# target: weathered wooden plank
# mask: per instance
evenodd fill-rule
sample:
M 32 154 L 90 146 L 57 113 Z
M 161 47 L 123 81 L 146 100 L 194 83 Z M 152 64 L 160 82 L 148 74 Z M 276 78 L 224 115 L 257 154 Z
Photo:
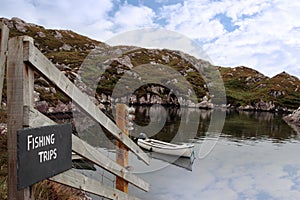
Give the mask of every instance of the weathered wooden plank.
M 17 37 L 9 40 L 8 49 L 7 72 L 7 85 L 8 119 L 8 132 L 7 136 L 8 148 L 8 196 L 10 200 L 27 200 L 31 198 L 29 188 L 22 190 L 18 191 L 17 188 L 17 130 L 22 129 L 24 124 L 23 123 L 24 116 L 23 107 L 25 105 L 30 105 L 30 98 L 27 96 L 29 91 L 27 90 L 33 91 L 33 89 L 28 89 L 33 87 L 31 78 L 34 76 L 28 74 L 32 71 L 27 71 L 23 61 L 23 37 Z
M 147 164 L 149 164 L 150 160 L 147 154 L 119 129 L 114 122 L 110 119 L 90 100 L 88 96 L 80 91 L 64 74 L 60 71 L 34 46 L 32 42 L 26 42 L 24 45 L 27 50 L 23 60 L 29 62 L 33 66 L 49 80 L 53 83 L 59 88 L 68 96 L 80 107 L 90 116 L 97 122 L 104 126 L 114 137 L 120 141 L 130 150 L 137 156 Z
M 7 49 L 9 33 L 9 30 L 7 26 L 1 22 L 0 23 L 0 108 L 2 105 L 1 106 L 2 98 L 3 87 L 4 79 L 4 75 L 6 66 L 7 54 Z
M 24 107 L 24 111 L 29 113 L 29 117 L 28 119 L 24 119 L 24 121 L 28 121 L 28 126 L 33 128 L 38 127 L 51 125 L 55 125 L 58 124 L 46 116 L 41 113 L 37 110 L 31 107 L 25 106 Z
M 116 189 L 108 187 L 98 181 L 95 180 L 87 177 L 79 173 L 73 169 L 72 169 L 53 177 L 49 179 L 75 188 L 79 188 L 82 190 L 101 196 L 114 200 L 138 200 L 140 199 L 135 197 L 127 194 Z
M 128 170 L 107 157 L 90 145 L 73 134 L 72 139 L 72 150 L 79 155 L 89 160 L 95 164 L 99 166 L 113 174 L 127 181 L 137 187 L 145 191 L 149 191 L 149 184 L 143 180 L 129 172 Z M 29 111 L 29 127 L 36 127 L 50 125 L 55 125 L 56 123 L 38 111 L 33 108 L 29 109 L 25 107 L 24 109 Z

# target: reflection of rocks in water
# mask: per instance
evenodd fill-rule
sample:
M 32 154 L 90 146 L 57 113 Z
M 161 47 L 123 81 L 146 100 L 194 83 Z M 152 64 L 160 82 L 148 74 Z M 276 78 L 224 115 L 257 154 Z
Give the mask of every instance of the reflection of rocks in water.
M 263 122 L 263 121 L 267 122 L 271 122 L 274 121 L 274 116 L 277 114 L 266 112 L 256 112 L 256 118 L 257 118 L 259 122 Z
M 143 131 L 150 137 L 170 142 L 185 142 L 196 137 L 198 133 L 199 127 L 202 131 L 200 132 L 205 132 L 209 123 L 212 111 L 213 110 L 202 110 L 195 108 L 187 108 L 154 106 L 150 107 L 138 106 L 136 109 L 136 116 L 137 116 L 135 120 L 136 124 L 135 129 L 131 134 L 136 137 Z
M 243 111 L 239 110 L 238 113 L 241 115 L 247 116 L 249 119 L 254 118 L 258 120 L 260 122 L 266 121 L 270 121 L 274 120 L 274 115 L 275 115 L 274 113 L 266 112 L 257 112 L 247 111 Z
M 211 118 L 212 110 L 199 110 L 200 112 L 200 118 L 203 120 L 209 120 Z
M 275 141 L 281 141 L 289 139 L 296 138 L 297 136 L 293 130 L 282 120 L 282 115 L 278 113 L 258 112 L 252 112 L 242 111 L 236 112 L 232 111 L 227 113 L 227 115 L 223 131 L 223 133 L 231 137 L 241 139 L 245 139 L 258 140 L 262 138 L 269 138 Z
M 151 106 L 149 110 L 149 116 L 151 120 L 151 121 L 160 122 L 165 122 L 167 116 L 166 114 L 166 110 L 160 106 L 158 105 L 153 105 L 155 106 Z

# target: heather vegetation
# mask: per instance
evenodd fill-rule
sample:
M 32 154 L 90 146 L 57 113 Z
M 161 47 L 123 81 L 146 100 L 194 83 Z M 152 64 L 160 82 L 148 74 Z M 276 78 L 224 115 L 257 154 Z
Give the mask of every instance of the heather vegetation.
M 118 81 L 129 71 L 134 67 L 146 64 L 152 64 L 153 68 L 159 68 L 159 65 L 163 65 L 168 66 L 180 73 L 190 84 L 197 97 L 199 103 L 206 98 L 211 98 L 208 87 L 214 81 L 214 77 L 209 77 L 209 70 L 217 68 L 206 61 L 194 58 L 181 52 L 164 49 L 149 49 L 125 46 L 110 47 L 103 43 L 78 34 L 68 30 L 58 30 L 46 29 L 38 25 L 30 24 L 16 18 L 10 20 L 2 18 L 1 20 L 10 28 L 10 37 L 24 35 L 28 35 L 34 38 L 36 46 L 62 71 L 73 81 L 80 76 L 79 78 L 84 81 L 91 81 L 100 80 L 96 89 L 96 99 L 103 103 L 110 103 L 110 97 Z M 267 77 L 259 72 L 247 67 L 217 67 L 223 80 L 226 92 L 227 103 L 227 107 L 255 110 L 265 110 L 270 111 L 295 109 L 300 106 L 300 82 L 298 78 L 283 72 L 273 77 Z M 168 88 L 153 84 L 149 84 L 135 91 L 137 102 L 153 103 L 154 102 L 163 102 L 167 104 L 171 101 L 168 97 Z M 43 84 L 35 88 L 39 95 L 39 100 L 48 102 L 59 101 L 66 103 L 68 100 L 63 98 L 58 92 L 54 94 L 48 92 L 44 87 L 50 87 L 48 83 L 43 80 Z M 163 83 L 177 82 L 177 87 L 183 90 L 188 89 L 176 79 L 174 74 L 171 73 L 164 76 Z M 85 73 L 79 73 L 82 68 L 83 61 L 85 61 Z M 131 78 L 141 80 L 142 78 L 133 73 Z M 91 53 L 96 48 L 96 52 L 91 60 Z M 41 79 L 36 79 L 36 85 L 40 85 Z M 146 97 L 150 94 L 152 102 Z M 86 68 L 87 62 L 90 62 L 90 66 Z M 221 88 L 220 84 L 213 87 Z M 129 83 L 133 80 L 129 80 L 124 84 Z M 94 56 L 101 57 L 97 60 Z M 144 101 L 139 101 L 142 97 Z
M 283 72 L 271 78 L 267 77 L 260 73 L 252 69 L 246 67 L 228 68 L 223 68 L 219 68 L 223 78 L 225 87 L 226 88 L 227 102 L 234 105 L 252 105 L 258 103 L 262 101 L 267 102 L 272 102 L 275 106 L 283 108 L 288 107 L 286 108 L 296 109 L 300 106 L 300 80 L 296 77 Z

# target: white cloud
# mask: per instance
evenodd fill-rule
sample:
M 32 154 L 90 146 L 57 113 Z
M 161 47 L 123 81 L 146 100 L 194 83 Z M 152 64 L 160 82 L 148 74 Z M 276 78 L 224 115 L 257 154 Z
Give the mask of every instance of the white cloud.
M 155 14 L 153 10 L 147 7 L 143 6 L 135 6 L 127 4 L 126 4 L 120 8 L 115 14 L 113 18 L 113 20 L 115 28 L 114 32 L 120 32 L 137 29 L 139 28 L 152 27 L 156 26 L 153 21 L 155 16 Z
M 232 66 L 245 65 L 253 68 L 267 75 L 272 76 L 284 70 L 299 77 L 300 73 L 300 11 L 300 1 L 270 0 L 253 0 L 249 1 L 229 0 L 221 0 L 217 1 L 205 0 L 198 1 L 194 0 L 168 1 L 166 6 L 163 1 L 157 0 L 156 5 L 150 8 L 144 5 L 142 0 L 138 5 L 133 5 L 125 1 L 99 0 L 74 1 L 60 0 L 49 1 L 45 0 L 2 0 L 0 10 L 1 15 L 10 18 L 15 16 L 30 22 L 39 24 L 49 28 L 70 29 L 98 40 L 104 41 L 121 32 L 143 28 L 164 28 L 181 33 L 201 43 L 214 64 L 224 66 Z M 232 26 L 235 30 L 231 32 L 227 32 L 226 25 Z M 222 22 L 222 16 L 232 21 Z M 161 3 L 161 7 L 157 7 L 157 3 Z M 219 13 L 220 17 L 216 17 Z
M 87 35 L 91 37 L 93 36 L 102 35 L 103 31 L 105 33 L 110 28 L 112 24 L 109 20 L 108 13 L 113 7 L 113 4 L 111 0 L 88 0 L 84 1 L 76 0 L 72 1 L 62 0 L 55 0 L 51 1 L 43 0 L 3 0 L 1 3 L 0 12 L 3 16 L 9 18 L 14 17 L 18 17 L 28 22 L 35 23 L 43 26 L 47 28 L 66 29 L 70 29 L 81 34 Z
M 38 19 L 41 23 L 43 20 L 46 27 L 53 27 L 63 29 L 71 29 L 82 34 L 86 35 L 92 31 L 86 31 L 91 29 L 99 34 L 100 31 L 103 32 L 108 28 L 110 24 L 107 14 L 112 8 L 113 4 L 110 0 L 105 0 L 101 1 L 93 0 L 82 1 L 78 0 L 72 1 L 60 1 L 56 0 L 54 1 L 38 1 L 38 4 L 36 6 L 36 11 L 38 14 Z M 99 27 L 99 31 L 92 29 L 95 25 L 99 23 L 103 26 Z
M 236 0 L 234 1 L 228 0 L 224 0 L 226 9 L 225 11 L 228 16 L 232 18 L 234 22 L 238 21 L 242 18 L 248 16 L 253 16 L 259 14 L 269 7 L 271 1 L 269 0 L 260 0 L 244 1 L 240 1 Z
M 295 75 L 300 76 L 300 61 L 299 57 L 300 49 L 300 41 L 299 37 L 300 33 L 299 8 L 300 10 L 299 2 L 295 2 L 287 3 L 283 1 L 221 1 L 203 5 L 203 2 L 198 2 L 185 3 L 184 5 L 178 4 L 174 6 L 165 7 L 165 12 L 164 16 L 168 18 L 168 28 L 183 33 L 189 37 L 197 39 L 203 42 L 213 38 L 217 40 L 213 42 L 208 42 L 203 46 L 215 64 L 226 66 L 232 66 L 245 65 L 256 69 L 270 76 L 276 75 L 284 70 Z M 224 30 L 219 22 L 215 20 L 211 20 L 214 15 L 224 12 L 233 19 L 232 22 L 240 26 L 235 32 L 229 33 Z
M 258 14 L 250 18 L 241 18 L 236 20 L 236 24 L 240 26 L 240 28 L 234 32 L 225 34 L 217 39 L 214 43 L 206 43 L 205 48 L 215 64 L 229 66 L 245 65 L 251 67 L 253 67 L 267 75 L 272 76 L 285 70 L 291 73 L 299 71 L 299 67 L 300 60 L 298 56 L 300 52 L 300 45 L 298 37 L 295 35 L 300 35 L 299 22 L 299 21 L 294 20 L 300 17 L 300 13 L 293 11 L 300 8 L 298 3 L 287 8 L 283 6 L 280 2 L 272 4 L 272 5 L 265 2 L 262 7 L 263 12 L 258 11 Z M 238 16 L 243 16 L 240 14 L 235 14 Z M 299 72 L 298 74 L 293 74 L 300 76 Z
M 300 2 L 288 2 L 281 0 L 272 1 L 268 0 L 240 1 L 225 0 L 212 2 L 208 1 L 186 1 L 182 4 L 178 4 L 165 6 L 161 9 L 160 17 L 164 18 L 167 24 L 166 28 L 185 34 L 186 36 L 199 41 L 203 43 L 203 47 L 212 60 L 214 64 L 224 66 L 236 66 L 243 65 L 254 68 L 259 71 L 269 76 L 273 76 L 285 70 L 286 71 L 295 75 L 300 76 L 300 60 L 299 56 L 300 50 L 300 41 L 299 37 L 300 33 L 300 11 Z M 239 27 L 233 32 L 227 32 L 220 20 L 214 17 L 218 14 L 224 14 L 232 19 L 231 24 Z
M 195 44 L 191 39 L 177 32 L 171 31 L 164 29 L 146 28 L 132 31 L 124 32 L 126 33 L 119 34 L 111 38 L 107 41 L 104 41 L 110 45 L 122 45 L 137 46 L 147 48 L 169 49 L 182 51 L 194 56 L 210 61 L 210 58 L 208 57 L 200 46 Z
M 182 4 L 171 5 L 169 6 L 164 6 L 161 11 L 161 17 L 166 19 L 167 23 L 166 28 L 172 30 L 177 31 L 188 36 L 193 39 L 199 39 L 204 41 L 213 39 L 222 35 L 225 33 L 223 26 L 218 20 L 214 20 L 213 18 L 215 15 L 215 9 L 211 9 L 208 5 L 203 4 L 203 2 L 199 1 L 195 1 L 191 2 L 185 2 L 182 6 Z
M 1 15 L 5 17 L 20 17 L 29 21 L 33 22 L 37 22 L 36 19 L 35 9 L 33 5 L 26 1 L 22 0 L 2 0 L 1 2 L 0 11 Z

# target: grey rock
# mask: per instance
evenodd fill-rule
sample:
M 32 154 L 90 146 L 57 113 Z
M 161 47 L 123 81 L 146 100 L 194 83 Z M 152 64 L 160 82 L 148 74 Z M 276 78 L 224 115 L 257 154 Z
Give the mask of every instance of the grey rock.
M 65 44 L 65 42 L 61 48 L 60 46 L 60 50 L 69 51 L 72 49 L 72 46 L 68 45 L 70 44 Z
M 292 127 L 290 128 L 293 128 L 299 135 L 300 133 L 300 106 L 297 110 L 293 111 L 294 112 L 288 115 L 283 118 L 286 123 Z
M 62 39 L 63 37 L 61 33 L 57 31 L 55 31 L 54 36 L 54 37 L 58 39 Z
M 45 38 L 46 36 L 44 32 L 37 32 L 37 35 L 41 38 Z

